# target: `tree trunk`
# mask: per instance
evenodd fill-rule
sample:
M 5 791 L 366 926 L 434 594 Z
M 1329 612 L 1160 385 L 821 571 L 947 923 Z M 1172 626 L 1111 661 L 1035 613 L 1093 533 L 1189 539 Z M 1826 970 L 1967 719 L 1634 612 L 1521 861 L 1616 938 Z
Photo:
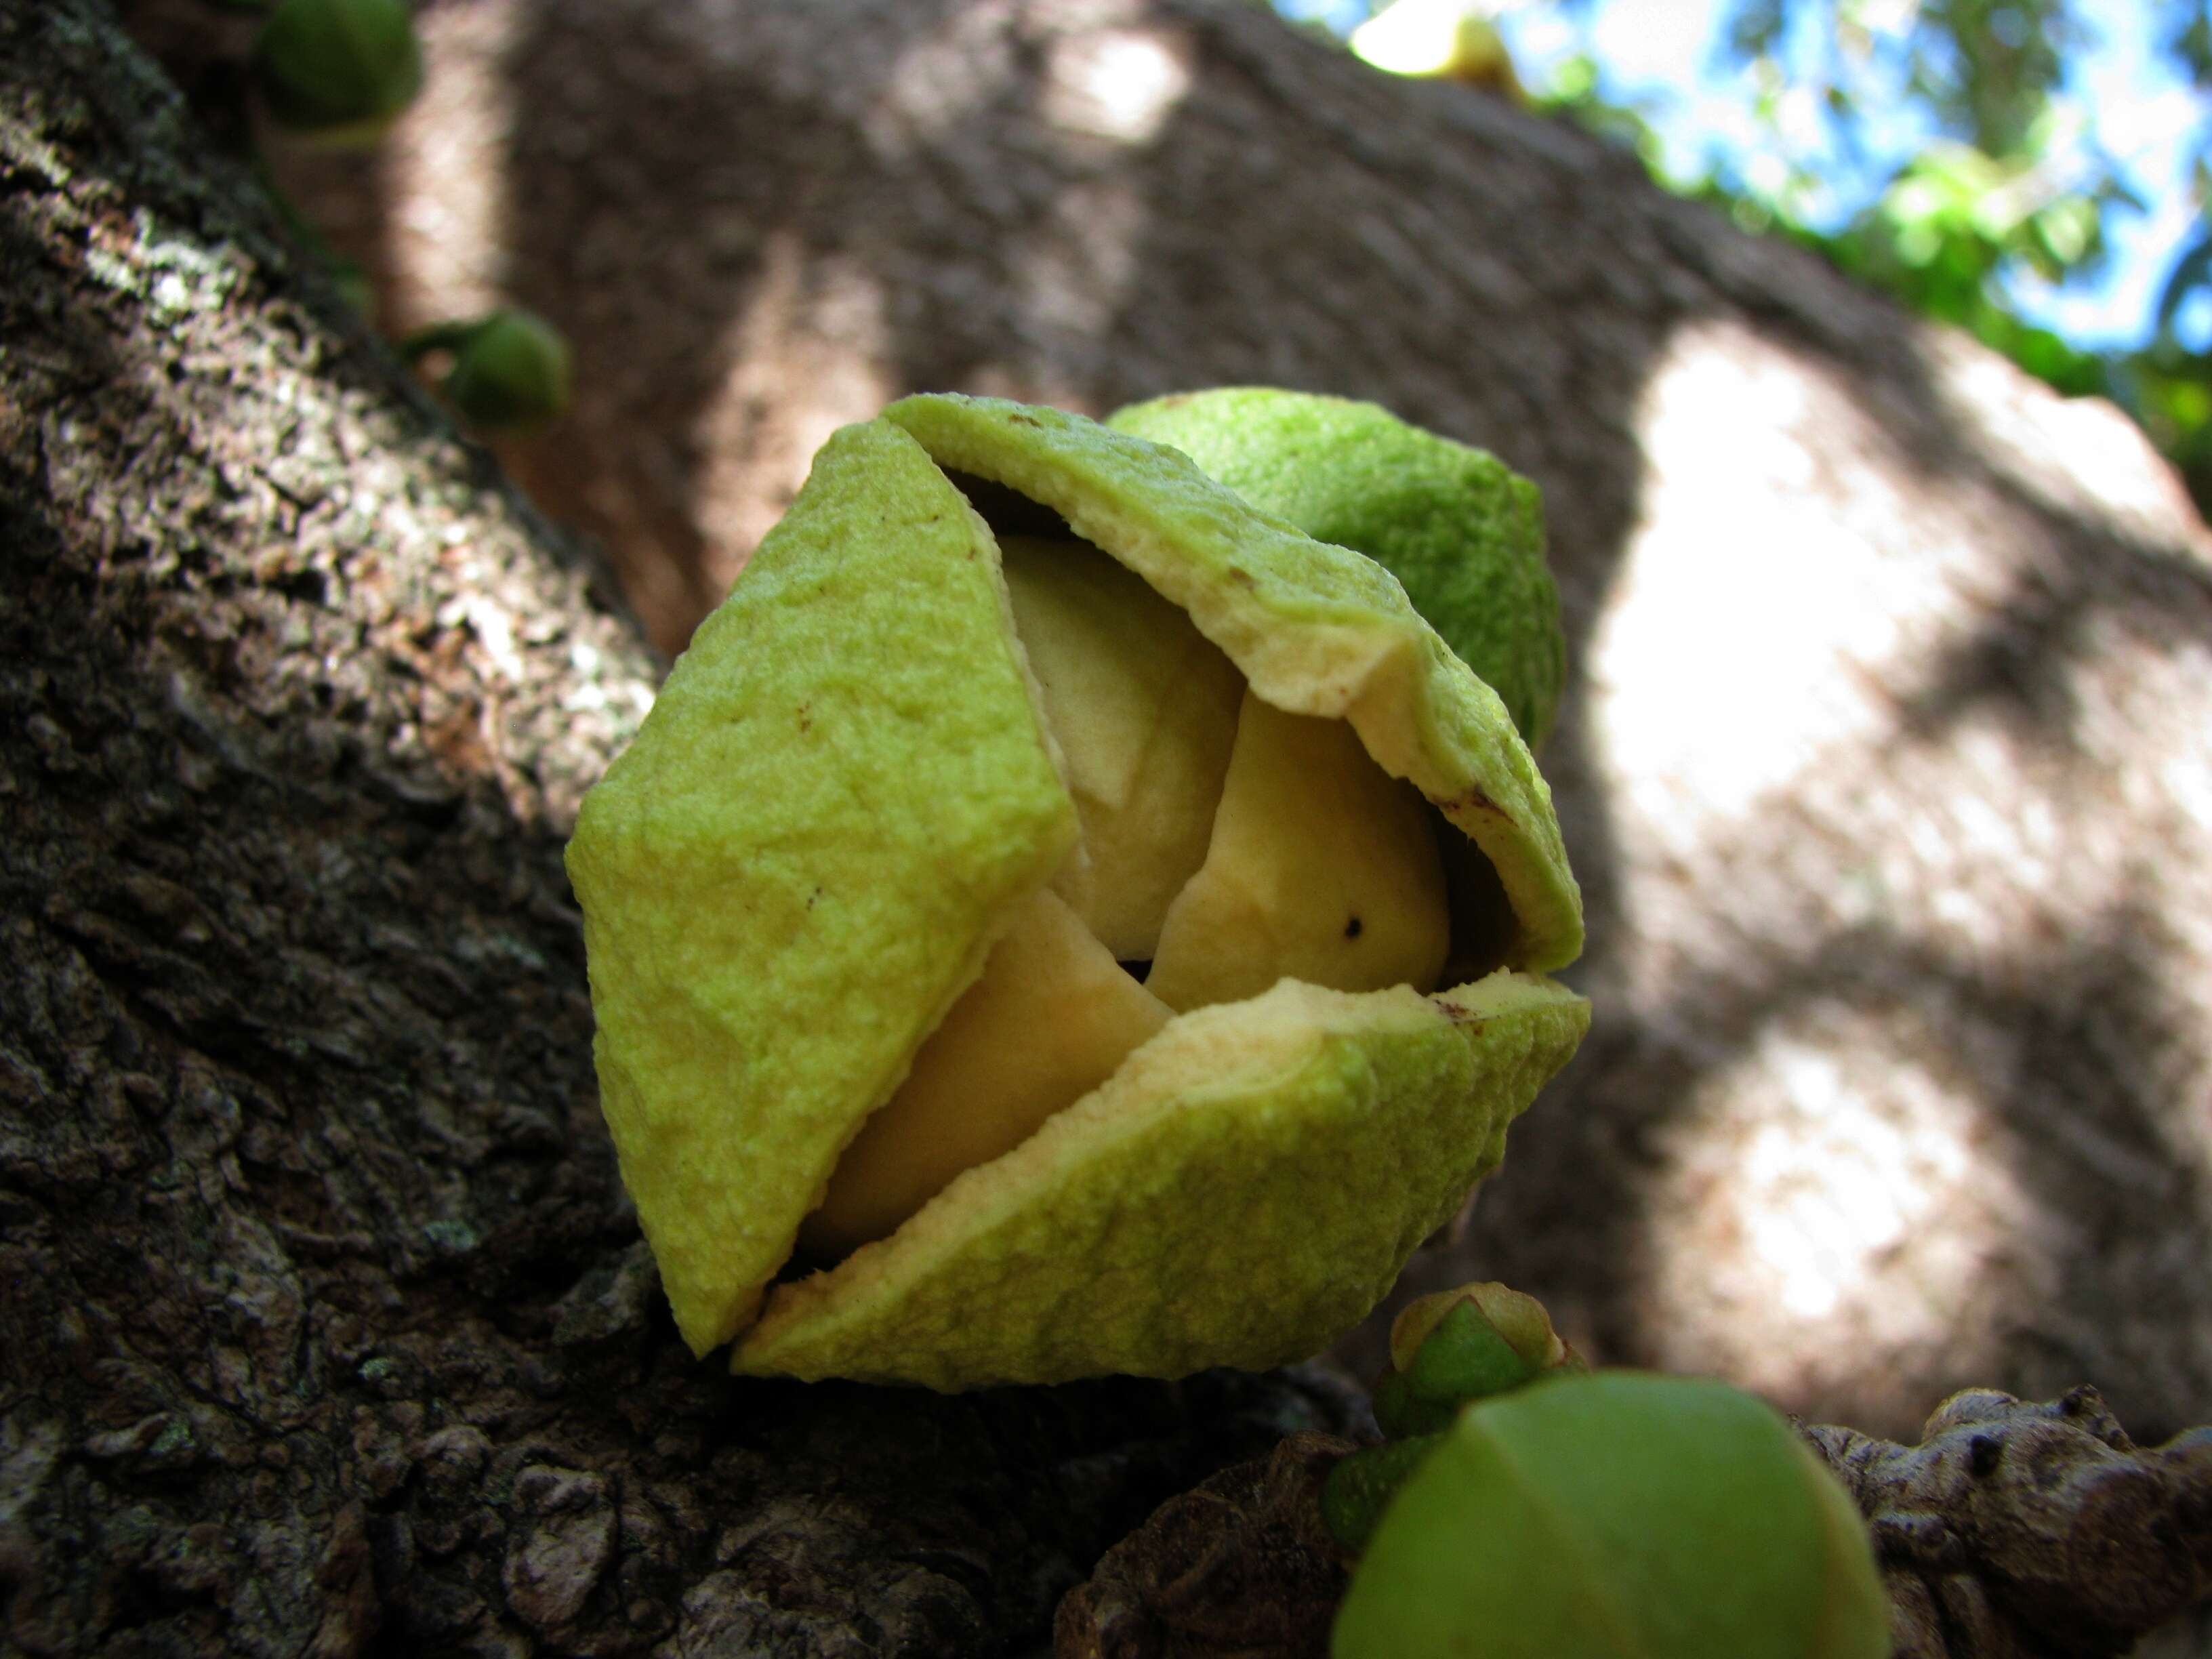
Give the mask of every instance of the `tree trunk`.
M 1324 1380 L 1216 1376 L 950 1397 L 738 1382 L 690 1358 L 667 1318 L 595 1110 L 580 937 L 558 857 L 577 799 L 648 706 L 658 668 L 583 554 L 549 527 L 444 421 L 283 241 L 268 205 L 239 169 L 214 162 L 179 98 L 92 0 L 0 4 L 0 1573 L 7 1653 L 351 1654 L 380 1641 L 393 1650 L 959 1655 L 1014 1651 L 1044 1639 L 1056 1596 L 1158 1500 L 1288 1430 L 1340 1420 Z
M 553 316 L 577 343 L 580 400 L 571 421 L 512 459 L 540 502 L 605 540 L 658 639 L 672 648 L 787 499 L 821 435 L 915 387 L 1002 392 L 1099 411 L 1176 387 L 1262 380 L 1365 397 L 1498 453 L 1545 487 L 1577 677 L 1545 761 L 1589 907 L 1591 951 L 1570 976 L 1596 1000 L 1589 1044 L 1524 1122 L 1459 1245 L 1422 1261 L 1406 1290 L 1497 1275 L 1546 1297 L 1575 1340 L 1606 1359 L 1729 1375 L 1810 1416 L 1904 1434 L 1950 1389 L 1973 1381 L 2039 1399 L 2091 1380 L 2150 1437 L 2212 1415 L 2212 1318 L 2197 1286 L 2212 1245 L 2212 592 L 2206 537 L 2176 482 L 2109 404 L 2064 402 L 1954 334 L 1913 323 L 1806 254 L 1655 191 L 1627 155 L 1467 88 L 1384 77 L 1242 0 L 442 0 L 423 20 L 432 51 L 427 96 L 374 161 L 297 158 L 286 176 L 374 273 L 394 329 L 514 297 Z
M 1261 379 L 1366 395 L 1499 452 L 1547 486 L 1580 682 L 1547 762 L 1591 906 L 1599 1036 L 1525 1124 L 1465 1238 L 1414 1277 L 1504 1276 L 1541 1294 L 1600 1357 L 1727 1373 L 1806 1412 L 1895 1432 L 1966 1381 L 2040 1396 L 2092 1379 L 2144 1437 L 2212 1416 L 2212 1324 L 2197 1289 L 2212 1233 L 2212 580 L 2180 494 L 2112 410 L 2060 404 L 1967 346 L 1915 327 L 1808 260 L 1652 192 L 1625 157 L 1465 91 L 1384 81 L 1237 0 L 441 0 L 426 100 L 375 159 L 299 157 L 286 173 L 328 229 L 368 257 L 392 330 L 514 295 L 554 315 L 578 345 L 582 399 L 569 422 L 510 456 L 543 507 L 603 538 L 658 639 L 677 644 L 787 498 L 826 430 L 915 386 L 1007 392 L 1097 410 L 1175 386 Z M 359 1650 L 981 1654 L 1041 1643 L 1055 1595 L 1161 1496 L 1341 1409 L 1319 1377 L 1110 1382 L 966 1398 L 735 1382 L 684 1354 L 660 1306 L 592 1104 L 581 952 L 556 854 L 577 796 L 636 723 L 657 672 L 583 554 L 538 520 L 359 331 L 90 0 L 0 0 L 0 1562 L 11 1646 L 32 1652 Z

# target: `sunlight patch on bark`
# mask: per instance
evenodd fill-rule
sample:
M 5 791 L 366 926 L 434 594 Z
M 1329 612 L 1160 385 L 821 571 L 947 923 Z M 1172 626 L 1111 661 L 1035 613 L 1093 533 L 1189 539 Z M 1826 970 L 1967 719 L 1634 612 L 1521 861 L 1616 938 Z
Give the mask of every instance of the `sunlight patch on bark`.
M 1659 843 L 1685 853 L 1800 775 L 1811 756 L 1837 741 L 1875 739 L 1893 716 L 1871 689 L 1869 674 L 1916 645 L 1914 625 L 1947 608 L 1940 561 L 1887 554 L 1863 525 L 1905 516 L 1910 507 L 1897 498 L 1853 504 L 1849 518 L 1828 507 L 1839 456 L 1880 441 L 1869 421 L 1820 364 L 1779 350 L 1737 327 L 1684 329 L 1654 368 L 1636 416 L 1648 471 L 1630 553 L 1589 648 L 1590 723 L 1609 757 L 1621 808 L 1637 814 Z M 1887 494 L 1854 471 L 1852 492 Z
M 1992 1267 L 2016 1274 L 2051 1228 L 2009 1175 L 2000 1131 L 1959 1073 L 1940 1064 L 1945 1036 L 1910 1008 L 1869 1010 L 1824 1000 L 1763 1031 L 1736 1061 L 1711 1073 L 1662 1141 L 1651 1285 L 1655 1331 L 1700 1333 L 1705 1341 L 1662 1341 L 1661 1364 L 1689 1371 L 1727 1375 L 1755 1391 L 1795 1401 L 1822 1395 L 1875 1366 L 1916 1370 L 1936 1360 L 1961 1376 L 1978 1375 L 1997 1348 L 1987 1310 L 2008 1303 L 1992 1294 Z M 2051 1279 L 2039 1261 L 2029 1276 Z
M 405 245 L 411 256 L 393 271 L 393 315 L 382 319 L 386 328 L 406 330 L 447 318 L 478 314 L 510 300 L 509 255 L 514 237 L 507 150 L 514 124 L 514 89 L 505 70 L 512 36 L 524 18 L 520 7 L 495 5 L 429 9 L 418 20 L 427 58 L 436 65 L 416 104 L 395 124 L 379 149 L 381 186 L 388 209 L 386 245 Z
M 1641 1221 L 1659 1364 L 1724 1372 L 1809 1410 L 1875 1376 L 1965 1375 L 2028 1339 L 2053 1356 L 2094 1344 L 2065 1310 L 2102 1271 L 2084 1215 L 2155 1213 L 2212 1165 L 2201 1009 L 2212 1006 L 2212 864 L 2200 804 L 2212 799 L 2212 647 L 2188 635 L 2189 561 L 2146 546 L 2129 574 L 2088 586 L 2014 468 L 1987 474 L 1904 446 L 1846 365 L 1733 322 L 1685 328 L 1658 360 L 1638 411 L 1646 470 L 1638 523 L 1591 635 L 1585 727 L 1613 816 L 1620 914 L 1607 972 L 1632 1018 L 1681 1058 L 1681 1092 L 1649 1133 L 1662 1169 Z M 1983 386 L 1973 428 L 2050 445 L 2098 415 Z M 1686 884 L 1686 869 L 1728 872 L 1725 880 Z
M 1181 38 L 1159 29 L 1113 29 L 1063 38 L 1055 43 L 1049 58 L 1043 98 L 1045 117 L 1055 128 L 1109 138 L 1124 145 L 1143 145 L 1156 138 L 1192 84 L 1188 46 Z
M 1065 191 L 1054 202 L 1049 225 L 1039 230 L 1015 255 L 1015 276 L 1021 312 L 1030 326 L 1042 333 L 1065 335 L 1085 351 L 1092 340 L 1109 333 L 1139 274 L 1138 253 L 1148 214 L 1140 195 L 1125 179 L 1107 176 Z
M 2212 555 L 2212 542 L 2178 477 L 2136 426 L 2114 404 L 2104 398 L 2058 398 L 2014 365 L 1954 328 L 1923 323 L 1914 330 L 1917 354 L 1931 386 L 1959 432 L 1966 435 L 1981 459 L 2037 501 L 2063 514 L 2087 519 L 2159 545 L 2192 544 L 2200 560 Z
M 765 239 L 759 276 L 749 301 L 731 323 L 729 342 L 719 353 L 730 365 L 719 391 L 702 410 L 692 435 L 702 460 L 694 520 L 708 531 L 708 573 L 718 588 L 727 588 L 761 538 L 780 520 L 807 475 L 814 453 L 839 426 L 871 418 L 893 397 L 892 353 L 880 284 L 859 259 L 810 252 L 799 234 L 779 229 Z
M 888 160 L 896 161 L 941 141 L 965 118 L 982 109 L 1020 72 L 1012 37 L 1018 8 L 1012 0 L 990 0 L 957 9 L 945 24 L 904 46 L 884 82 L 882 94 L 863 120 L 871 147 Z

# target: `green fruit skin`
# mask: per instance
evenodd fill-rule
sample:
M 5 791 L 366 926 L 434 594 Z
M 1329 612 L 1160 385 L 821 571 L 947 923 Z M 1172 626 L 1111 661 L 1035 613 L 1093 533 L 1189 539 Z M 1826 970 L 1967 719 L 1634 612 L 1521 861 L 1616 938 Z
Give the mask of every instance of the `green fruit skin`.
M 489 431 L 528 428 L 552 419 L 566 408 L 570 394 L 570 356 L 565 339 L 551 325 L 529 312 L 509 307 L 493 313 L 471 330 L 456 352 L 454 365 L 441 386 L 443 392 L 470 424 Z
M 1620 1370 L 1549 1378 L 1468 1408 L 1399 1489 L 1361 1558 L 1333 1632 L 1332 1659 L 1881 1659 L 1890 1652 L 1887 1608 L 1863 1525 L 1847 1495 L 1778 1412 L 1720 1382 Z
M 1414 1400 L 1449 1404 L 1455 1410 L 1473 1400 L 1503 1392 L 1525 1382 L 1536 1372 L 1473 1302 L 1462 1302 L 1451 1310 L 1422 1344 L 1406 1374 Z
M 1366 554 L 1396 575 L 1417 610 L 1504 702 L 1525 742 L 1537 749 L 1552 729 L 1565 678 L 1565 656 L 1557 590 L 1547 563 L 1540 490 L 1490 454 L 1412 426 L 1376 404 L 1265 387 L 1231 387 L 1168 396 L 1116 410 L 1107 424 L 1185 452 L 1206 474 L 1310 536 Z
M 413 100 L 422 82 L 422 62 L 410 12 L 402 0 L 283 0 L 270 15 L 256 42 L 253 67 L 271 117 L 284 125 L 332 139 L 371 139 Z
M 1395 1492 L 1443 1437 L 1439 1434 L 1426 1434 L 1392 1440 L 1352 1451 L 1340 1460 L 1325 1477 L 1319 1499 L 1323 1520 L 1338 1543 L 1352 1552 L 1364 1549 Z

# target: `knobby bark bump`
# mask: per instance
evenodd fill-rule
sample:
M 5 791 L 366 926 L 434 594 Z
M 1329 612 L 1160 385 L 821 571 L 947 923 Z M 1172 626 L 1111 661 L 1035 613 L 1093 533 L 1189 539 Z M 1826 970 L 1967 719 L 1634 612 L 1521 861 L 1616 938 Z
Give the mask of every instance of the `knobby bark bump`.
M 1895 1659 L 2118 1659 L 2152 1631 L 2212 1595 L 2212 1426 L 2191 1430 L 2162 1447 L 2136 1447 L 2093 1387 L 2083 1385 L 2050 1402 L 2026 1402 L 1993 1389 L 1962 1390 L 1930 1414 L 1917 1444 L 1901 1445 L 1836 1425 L 1799 1427 L 1866 1515 L 1891 1612 Z M 1057 1659 L 1324 1659 L 1335 1613 L 1358 1559 L 1323 1524 L 1322 1484 L 1353 1441 L 1309 1432 L 1288 1437 L 1266 1456 L 1232 1466 L 1164 1505 L 1103 1559 L 1091 1578 L 1062 1599 L 1054 1627 Z

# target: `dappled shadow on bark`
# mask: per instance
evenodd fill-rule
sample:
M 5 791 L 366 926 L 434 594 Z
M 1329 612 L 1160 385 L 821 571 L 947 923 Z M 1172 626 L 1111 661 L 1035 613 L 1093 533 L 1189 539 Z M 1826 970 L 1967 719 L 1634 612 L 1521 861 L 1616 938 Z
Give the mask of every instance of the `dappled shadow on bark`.
M 1899 701 L 1899 732 L 1916 738 L 1936 732 L 1993 708 L 2015 732 L 2080 759 L 2098 760 L 2099 740 L 2118 734 L 2090 731 L 2076 682 L 2117 633 L 2143 653 L 2170 657 L 2212 646 L 2204 625 L 2212 608 L 2212 565 L 2161 549 L 2120 544 L 2094 562 L 2079 557 L 2016 573 L 2008 591 L 1995 599 L 1982 629 L 1943 653 L 1919 687 Z
M 1181 386 L 1259 380 L 1377 398 L 1420 422 L 1492 448 L 1544 485 L 1577 678 L 1545 762 L 1590 914 L 1591 951 L 1568 976 L 1601 1000 L 1590 1048 L 1516 1133 L 1515 1157 L 1437 1276 L 1528 1263 L 1567 1314 L 1636 1353 L 1739 1352 L 1762 1322 L 1706 1311 L 1664 1342 L 1638 1288 L 1680 1224 L 1650 1191 L 1664 1125 L 1692 1138 L 1756 1030 L 1815 1000 L 1784 989 L 1843 971 L 1821 941 L 1856 937 L 1861 981 L 1917 981 L 1922 958 L 1963 964 L 1938 985 L 1977 995 L 1992 956 L 2056 961 L 2130 904 L 2172 936 L 2124 994 L 2162 999 L 2160 1044 L 2106 1055 L 2115 1082 L 2179 1121 L 2203 1082 L 2203 905 L 2186 896 L 2203 836 L 2156 799 L 2191 708 L 2187 665 L 2209 631 L 2200 545 L 2112 416 L 2058 404 L 1846 284 L 1802 251 L 1739 236 L 1708 210 L 1650 191 L 1630 157 L 1468 91 L 1380 77 L 1240 4 L 854 5 L 827 23 L 804 7 L 617 14 L 580 3 L 471 1 L 440 13 L 497 19 L 447 54 L 490 52 L 513 90 L 501 152 L 515 208 L 496 262 L 587 354 L 577 421 L 526 474 L 622 550 L 635 592 L 704 598 L 775 517 L 821 434 L 905 390 L 946 386 L 1043 398 L 1097 411 Z M 2065 1318 L 2115 1328 L 2079 1347 L 2102 1383 L 2155 1352 L 2156 1400 L 2129 1405 L 2145 1421 L 2181 1420 L 2212 1374 L 2194 1324 L 2156 1332 L 2130 1312 L 2135 1280 L 2197 1237 L 2181 1210 L 2131 1216 L 2104 1245 L 2097 1175 L 2037 1203 L 2074 1252 L 2137 1263 Z M 422 289 L 439 180 L 419 167 L 387 168 L 384 262 Z M 1956 1373 L 1887 1379 L 1838 1335 L 1833 1416 L 1896 1394 L 1895 1428 Z M 1978 814 L 2029 826 L 2054 818 L 2054 848 L 1977 854 Z M 1974 1101 L 2007 1098 L 2011 1048 L 1962 1043 Z M 1988 1380 L 2037 1389 L 2033 1340 L 1992 1349 Z M 2056 1018 L 2052 1003 L 2004 994 L 1987 1020 Z M 659 610 L 663 637 L 679 637 L 696 611 Z M 1917 1086 L 1858 1068 L 1875 1097 Z M 1814 580 L 1799 590 L 1755 577 L 1794 566 Z
M 1659 198 L 1626 156 L 1462 89 L 1388 82 L 1237 3 L 632 7 L 466 0 L 432 12 L 433 75 L 472 52 L 514 90 L 495 152 L 511 212 L 471 230 L 426 135 L 380 173 L 373 260 L 418 323 L 441 313 L 435 240 L 483 236 L 481 265 L 567 328 L 580 349 L 579 413 L 517 464 L 553 510 L 605 536 L 662 641 L 679 641 L 787 498 L 828 427 L 917 387 L 1010 392 L 1091 410 L 1204 382 L 1267 381 L 1365 397 L 1499 453 L 1545 486 L 1577 678 L 1546 763 L 1590 910 L 1592 952 L 1571 976 L 1600 1000 L 1591 1043 L 1530 1116 L 1462 1243 L 1421 1264 L 1422 1285 L 1502 1273 L 1538 1291 L 1601 1356 L 1739 1371 L 1804 1410 L 1893 1431 L 1964 1379 L 2034 1394 L 2093 1379 L 2147 1430 L 2211 1415 L 2212 1335 L 2176 1295 L 2204 1257 L 2208 866 L 2201 811 L 2203 654 L 2212 633 L 2201 546 L 2108 418 L 2062 406 L 1946 345 L 1795 250 L 1739 237 L 1705 210 Z M 1747 615 L 1725 585 L 1796 561 L 1827 583 Z M 1834 1183 L 1893 1152 L 1929 1208 Z M 1854 1189 L 1888 1204 L 1890 1233 L 1834 1222 Z M 1119 52 L 1152 93 L 1117 106 L 1097 67 Z M 1831 625 L 1866 586 L 1875 645 Z M 463 40 L 441 32 L 460 15 L 506 20 Z M 1824 1109 L 1858 1128 L 1820 1140 Z
M 305 304 L 266 214 L 228 178 L 203 174 L 161 87 L 117 57 L 98 5 L 66 3 L 0 18 L 0 107 L 27 175 L 0 222 L 0 1573 L 11 1650 L 327 1651 L 529 1645 L 619 1654 L 672 1638 L 681 1650 L 997 1651 L 1044 1632 L 1055 1595 L 1164 1495 L 1338 1409 L 1322 1382 L 1214 1376 L 945 1398 L 734 1382 L 684 1351 L 666 1316 L 593 1103 L 582 948 L 558 860 L 575 795 L 635 726 L 653 665 L 578 564 L 397 380 Z
M 2165 1401 L 2191 1398 L 2202 1355 L 2191 1263 L 2212 1250 L 2212 1218 L 2203 1202 L 2203 1154 L 2145 1068 L 2182 1073 L 2201 1060 L 2154 922 L 2123 910 L 2039 957 L 1995 963 L 1946 957 L 1872 926 L 1804 942 L 1802 955 L 1747 977 L 1723 966 L 1686 980 L 1662 1025 L 1617 1040 L 1628 1054 L 1598 1052 L 1582 1132 L 1564 1153 L 1513 1146 L 1522 1176 L 1483 1196 L 1483 1267 L 1545 1297 L 1556 1285 L 1570 1298 L 1602 1273 L 1622 1285 L 1621 1299 L 1582 1311 L 1596 1359 L 1724 1376 L 1820 1415 L 1847 1405 L 1857 1422 L 1908 1421 L 1927 1404 L 1921 1378 L 1964 1379 L 1998 1367 L 2050 1392 L 2107 1372 L 2114 1395 L 2142 1405 L 2152 1438 L 2179 1428 Z M 1462 1274 L 1433 1262 L 1400 1290 L 1399 1301 Z

